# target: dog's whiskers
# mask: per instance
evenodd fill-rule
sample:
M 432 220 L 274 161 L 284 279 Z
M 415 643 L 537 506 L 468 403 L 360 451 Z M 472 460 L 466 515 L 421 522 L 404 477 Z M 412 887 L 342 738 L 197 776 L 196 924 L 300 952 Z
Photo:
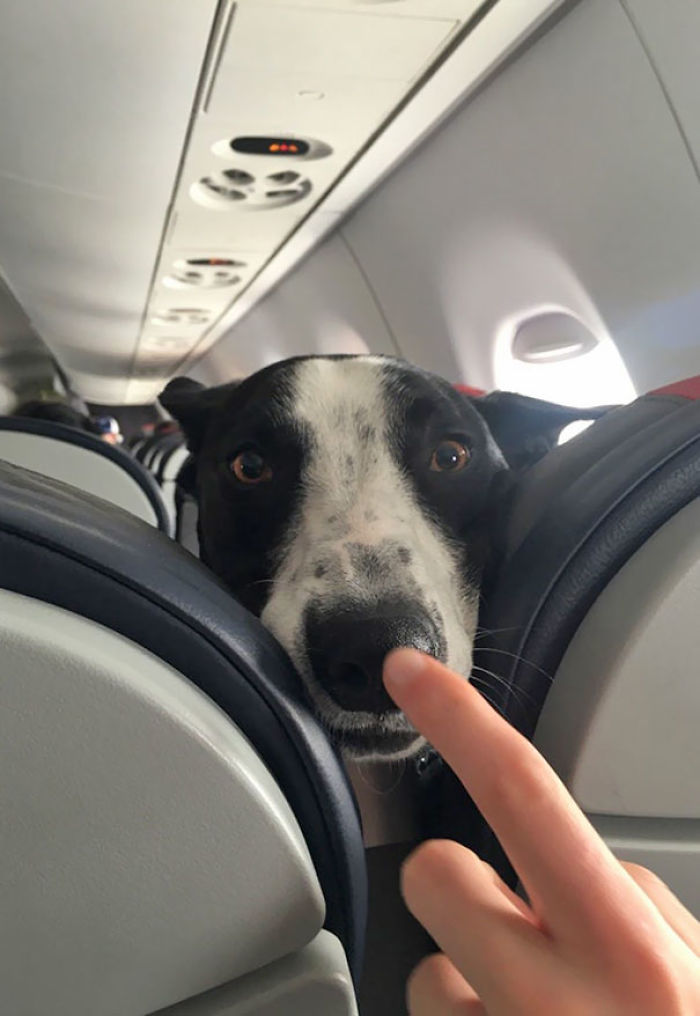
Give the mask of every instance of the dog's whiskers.
M 472 678 L 469 682 L 474 684 L 480 694 L 501 716 L 505 717 L 502 706 L 497 703 L 488 693 L 490 689 L 488 685 L 479 678 Z
M 535 697 L 524 689 L 519 688 L 508 681 L 501 676 L 489 670 L 478 665 L 473 665 L 472 673 L 476 671 L 485 675 L 512 694 L 516 699 L 520 697 L 523 705 L 526 705 L 528 700 L 534 704 L 538 701 Z M 483 683 L 488 684 L 488 682 Z
M 488 635 L 492 635 L 515 631 L 518 630 L 519 626 L 512 626 L 498 629 L 489 629 L 477 627 L 474 638 L 475 642 L 479 638 Z
M 492 652 L 499 655 L 503 655 L 511 658 L 516 661 L 521 662 L 527 666 L 540 673 L 551 683 L 554 677 L 548 672 L 523 656 L 506 650 L 489 647 L 482 651 L 488 654 Z
M 523 690 L 511 685 L 506 681 L 497 675 L 487 671 L 483 672 L 488 675 L 488 680 L 473 673 L 470 677 L 470 682 L 483 694 L 485 689 L 495 694 L 494 681 L 502 686 L 510 694 L 521 709 L 527 710 L 530 705 L 537 705 L 536 701 L 533 697 Z M 505 706 L 497 706 L 498 711 L 505 716 Z

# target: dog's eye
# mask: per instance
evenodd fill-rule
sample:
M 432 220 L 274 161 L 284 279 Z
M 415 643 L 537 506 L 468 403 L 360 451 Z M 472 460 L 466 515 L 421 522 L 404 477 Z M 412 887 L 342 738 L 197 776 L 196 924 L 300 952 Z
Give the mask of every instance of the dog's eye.
M 461 470 L 467 463 L 470 457 L 468 449 L 462 444 L 455 440 L 445 440 L 438 445 L 433 452 L 430 462 L 430 469 L 433 471 L 438 471 L 442 472 L 449 471 L 455 472 Z
M 262 455 L 253 449 L 240 451 L 231 462 L 230 467 L 236 479 L 245 484 L 250 485 L 258 484 L 268 480 L 272 477 L 272 471 Z

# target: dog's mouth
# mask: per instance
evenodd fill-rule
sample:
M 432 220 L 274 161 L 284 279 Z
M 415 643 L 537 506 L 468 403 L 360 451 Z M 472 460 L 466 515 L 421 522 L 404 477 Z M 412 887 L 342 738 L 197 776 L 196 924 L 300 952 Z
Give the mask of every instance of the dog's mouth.
M 390 761 L 410 757 L 419 751 L 425 742 L 423 736 L 412 726 L 407 718 L 387 697 L 386 706 L 381 712 L 348 710 L 339 706 L 336 700 L 329 696 L 327 690 L 312 682 L 305 681 L 307 696 L 320 722 L 336 747 L 346 759 L 354 761 Z
M 398 759 L 412 755 L 423 745 L 424 739 L 416 730 L 409 727 L 388 732 L 378 726 L 377 728 L 357 729 L 344 728 L 339 731 L 328 730 L 337 746 L 348 758 L 359 761 L 365 760 Z

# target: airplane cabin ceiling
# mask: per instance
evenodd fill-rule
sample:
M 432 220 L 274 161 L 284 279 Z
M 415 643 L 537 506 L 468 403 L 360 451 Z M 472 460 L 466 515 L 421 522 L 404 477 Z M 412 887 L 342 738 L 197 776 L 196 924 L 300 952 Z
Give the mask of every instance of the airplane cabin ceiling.
M 186 371 L 217 381 L 298 352 L 371 350 L 398 353 L 446 375 L 488 387 L 516 376 L 499 367 L 505 332 L 530 314 L 569 313 L 602 343 L 614 343 L 637 390 L 698 370 L 700 112 L 695 41 L 700 33 L 700 5 L 687 0 L 420 0 L 148 0 L 104 6 L 84 0 L 5 0 L 0 41 L 0 274 L 5 278 L 0 318 L 25 321 L 27 342 L 45 341 L 84 398 L 104 404 L 151 402 L 170 375 Z
M 245 317 L 196 365 L 194 376 L 214 383 L 290 354 L 370 349 L 398 354 L 450 378 L 486 388 L 511 386 L 515 377 L 521 390 L 565 401 L 615 401 L 700 371 L 700 118 L 697 40 L 700 36 L 700 5 L 694 0 L 580 0 L 473 96 L 357 208 L 316 251 Z M 551 312 L 568 314 L 604 345 L 609 356 L 572 358 L 569 365 L 541 365 L 504 362 L 504 345 L 517 321 L 532 319 L 544 334 Z M 606 376 L 619 367 L 619 380 Z
M 215 0 L 123 0 L 111 5 L 88 0 L 4 0 L 0 38 L 0 267 L 34 326 L 65 367 L 78 390 L 94 401 L 123 402 L 151 279 L 215 11 Z
M 3 277 L 81 395 L 98 403 L 148 402 L 179 363 L 217 339 L 216 324 L 415 88 L 476 23 L 475 12 L 493 5 L 483 0 L 327 0 L 322 4 L 296 0 L 129 0 L 110 6 L 83 0 L 5 0 L 0 41 L 0 264 Z M 233 139 L 266 136 L 271 142 L 256 151 L 232 149 Z M 536 21 L 553 0 L 526 0 L 526 20 Z M 308 233 L 312 243 L 340 214 L 336 207 L 332 216 L 321 216 Z

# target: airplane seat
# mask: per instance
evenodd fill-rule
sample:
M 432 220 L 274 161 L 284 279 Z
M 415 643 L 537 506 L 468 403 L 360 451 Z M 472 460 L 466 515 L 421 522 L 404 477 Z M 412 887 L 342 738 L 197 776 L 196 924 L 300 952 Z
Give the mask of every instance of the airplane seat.
M 175 521 L 175 537 L 178 542 L 192 553 L 198 556 L 198 542 L 196 538 L 196 509 L 192 511 L 191 499 L 187 500 L 178 483 L 179 474 L 190 458 L 190 454 L 181 437 L 164 455 L 160 465 L 158 478 L 164 498 L 171 508 Z
M 700 673 L 700 380 L 700 376 L 652 392 L 612 411 L 569 442 L 556 448 L 521 477 L 515 488 L 498 562 L 485 587 L 475 657 L 477 683 L 497 708 L 544 752 L 616 853 L 654 868 L 691 909 L 700 914 L 700 803 L 695 776 L 700 769 Z M 480 834 L 453 775 L 444 771 L 440 806 L 441 832 L 472 844 L 510 880 L 514 876 L 492 835 L 482 824 Z
M 194 556 L 199 557 L 199 545 L 198 522 L 199 511 L 195 488 L 196 482 L 194 475 L 194 461 L 188 452 L 180 463 L 174 482 L 175 511 L 176 523 L 176 540 Z
M 160 433 L 152 433 L 134 446 L 131 451 L 135 458 L 143 465 L 148 466 L 149 462 L 153 455 L 157 450 L 161 437 Z
M 160 456 L 153 468 L 157 482 L 162 486 L 166 482 L 173 482 L 180 468 L 189 454 L 185 447 L 185 439 L 181 432 L 177 433 L 169 435 L 163 439 Z
M 145 439 L 143 432 L 139 431 L 126 439 L 125 446 L 132 454 Z
M 161 475 L 162 467 L 164 460 L 167 456 L 172 448 L 182 443 L 182 437 L 178 434 L 169 434 L 159 436 L 157 443 L 149 454 L 147 460 L 143 462 L 162 490 Z
M 154 473 L 157 466 L 158 461 L 163 449 L 163 443 L 169 435 L 156 434 L 148 440 L 147 445 L 144 450 L 141 460 L 144 466 Z
M 353 983 L 361 964 L 366 904 L 366 873 L 359 817 L 339 758 L 304 703 L 293 667 L 277 643 L 201 564 L 158 531 L 103 501 L 38 473 L 0 462 L 0 741 L 3 746 L 3 778 L 0 791 L 3 940 L 0 952 L 0 1012 L 128 1016 L 166 1012 L 172 1016 L 259 1016 L 296 1011 L 315 1016 L 352 1016 L 357 1013 Z
M 170 535 L 174 532 L 174 519 L 152 477 L 129 453 L 102 440 L 95 435 L 49 421 L 2 416 L 0 420 L 0 460 L 15 464 L 64 482 L 110 502 Z

